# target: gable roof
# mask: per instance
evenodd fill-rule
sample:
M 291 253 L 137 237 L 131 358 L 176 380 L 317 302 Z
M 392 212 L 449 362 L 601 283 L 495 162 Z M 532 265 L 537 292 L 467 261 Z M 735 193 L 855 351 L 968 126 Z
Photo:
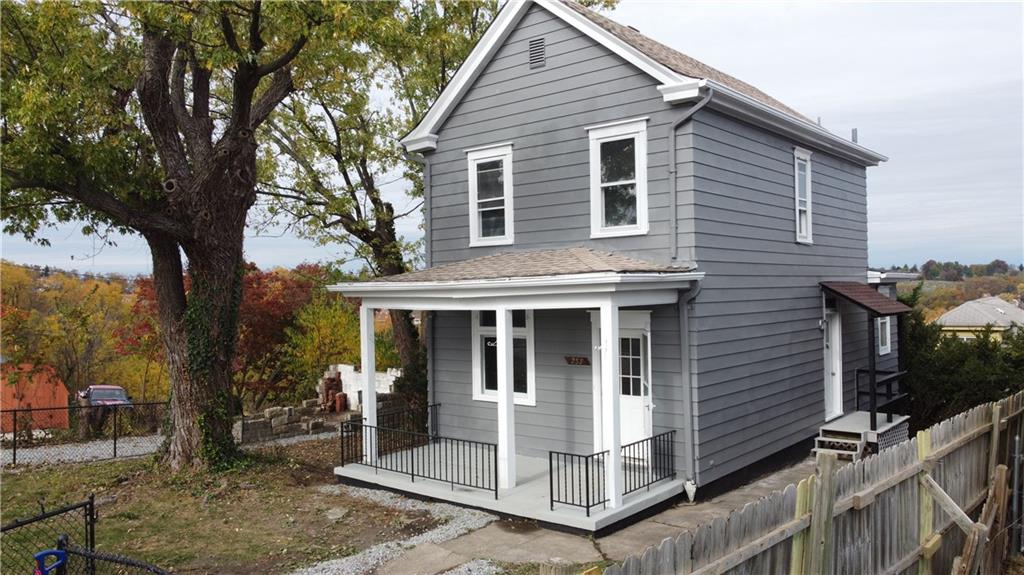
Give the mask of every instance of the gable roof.
M 866 166 L 885 161 L 886 157 L 836 135 L 815 124 L 802 115 L 756 88 L 664 45 L 627 26 L 619 24 L 571 0 L 508 0 L 451 80 L 417 126 L 400 141 L 411 153 L 436 149 L 437 131 L 533 3 L 538 5 L 632 64 L 659 82 L 658 89 L 666 103 L 691 102 L 701 97 L 709 98 L 715 94 L 711 106 L 809 145 L 818 147 Z
M 903 314 L 912 311 L 908 306 L 881 293 L 874 288 L 865 283 L 844 281 L 820 282 L 822 288 L 864 309 L 877 315 L 884 316 Z
M 625 274 L 632 273 L 679 273 L 693 271 L 696 266 L 667 266 L 632 258 L 618 254 L 579 247 L 570 248 L 507 252 L 444 264 L 422 270 L 379 278 L 375 281 L 400 283 L 405 282 L 449 282 L 559 276 L 606 272 Z
M 1017 306 L 998 297 L 985 297 L 966 302 L 947 312 L 938 318 L 935 322 L 945 327 L 964 327 L 981 328 L 989 324 L 1001 328 L 1008 328 L 1014 323 L 1024 326 L 1024 310 Z
M 558 0 L 567 6 L 635 48 L 671 69 L 690 78 L 702 78 L 718 82 L 771 107 L 806 121 L 811 121 L 800 113 L 753 86 L 656 41 L 633 28 L 618 23 L 572 0 Z

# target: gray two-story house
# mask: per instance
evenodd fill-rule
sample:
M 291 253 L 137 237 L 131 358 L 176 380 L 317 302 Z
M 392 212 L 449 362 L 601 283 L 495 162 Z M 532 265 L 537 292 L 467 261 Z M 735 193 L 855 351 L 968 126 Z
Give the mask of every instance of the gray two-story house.
M 425 161 L 426 269 L 333 289 L 362 300 L 362 373 L 374 373 L 373 311 L 393 307 L 427 312 L 429 426 L 411 431 L 402 418 L 378 415 L 373 384 L 364 388 L 362 423 L 348 426 L 343 435 L 343 465 L 335 473 L 346 478 L 581 529 L 598 530 L 732 474 L 817 435 L 826 421 L 836 425 L 818 447 L 857 454 L 906 434 L 906 419 L 876 413 L 897 394 L 897 317 L 907 309 L 893 300 L 883 275 L 868 281 L 866 170 L 887 158 L 828 131 L 754 87 L 692 59 L 569 0 L 509 0 L 428 114 L 402 143 Z

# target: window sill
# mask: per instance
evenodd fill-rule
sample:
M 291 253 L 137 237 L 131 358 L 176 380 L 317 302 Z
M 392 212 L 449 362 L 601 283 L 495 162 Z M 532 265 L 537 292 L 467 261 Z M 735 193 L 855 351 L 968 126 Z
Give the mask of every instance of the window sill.
M 487 239 L 471 239 L 469 243 L 469 247 L 484 247 L 495 246 L 514 245 L 514 239 L 510 237 L 507 238 Z
M 648 230 L 646 229 L 630 227 L 621 229 L 611 228 L 596 230 L 592 230 L 590 236 L 591 239 L 611 238 L 617 237 L 638 236 L 647 235 Z
M 811 239 L 798 239 L 794 242 L 801 245 L 806 245 L 810 246 L 815 244 L 814 243 Z
M 516 394 L 514 398 L 514 405 L 527 406 L 531 407 L 536 406 L 536 402 L 535 398 L 525 395 Z M 473 393 L 473 400 L 493 403 L 497 403 L 498 399 L 496 394 L 489 394 Z
M 879 350 L 878 355 L 881 356 L 879 357 L 888 355 L 891 353 L 891 349 L 887 350 Z

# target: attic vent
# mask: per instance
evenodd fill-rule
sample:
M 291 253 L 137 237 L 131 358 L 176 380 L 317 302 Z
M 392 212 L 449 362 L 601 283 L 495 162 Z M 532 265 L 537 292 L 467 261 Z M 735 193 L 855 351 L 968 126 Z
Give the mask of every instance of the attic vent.
M 531 69 L 544 67 L 546 62 L 546 55 L 545 38 L 542 37 L 529 40 L 529 64 Z

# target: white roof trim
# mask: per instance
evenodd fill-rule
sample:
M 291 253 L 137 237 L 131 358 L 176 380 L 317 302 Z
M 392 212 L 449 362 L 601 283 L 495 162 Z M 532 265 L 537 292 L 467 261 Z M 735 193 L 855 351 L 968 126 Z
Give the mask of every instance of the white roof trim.
M 486 65 L 531 4 L 535 3 L 542 7 L 628 61 L 663 84 L 658 87 L 666 102 L 677 102 L 696 98 L 701 81 L 676 73 L 566 6 L 557 0 L 508 0 L 492 24 L 439 97 L 421 121 L 401 142 L 410 153 L 436 149 L 437 130 L 457 104 L 464 93 Z
M 663 84 L 657 87 L 665 102 L 676 103 L 699 98 L 702 88 L 713 87 L 716 93 L 710 105 L 744 119 L 751 120 L 777 132 L 864 165 L 875 165 L 889 158 L 840 137 L 808 121 L 765 104 L 753 98 L 712 80 L 693 78 L 675 72 L 557 0 L 509 0 L 440 96 L 421 121 L 401 142 L 410 153 L 435 150 L 438 129 L 523 15 L 531 4 L 535 3 L 582 32 Z
M 328 291 L 341 293 L 345 296 L 382 298 L 429 294 L 433 296 L 466 297 L 463 292 L 477 292 L 479 296 L 494 296 L 498 292 L 507 293 L 513 291 L 525 290 L 531 293 L 591 292 L 598 293 L 610 291 L 656 288 L 661 289 L 668 283 L 686 283 L 703 279 L 704 272 L 600 272 L 530 277 L 515 277 L 473 280 L 408 282 L 384 281 L 346 282 L 328 286 Z
M 509 0 L 500 10 L 497 16 L 448 84 L 417 126 L 400 141 L 411 153 L 436 149 L 437 136 L 434 132 L 447 117 L 448 113 L 455 107 L 464 93 L 490 60 L 512 29 L 519 21 L 531 3 L 531 0 Z

